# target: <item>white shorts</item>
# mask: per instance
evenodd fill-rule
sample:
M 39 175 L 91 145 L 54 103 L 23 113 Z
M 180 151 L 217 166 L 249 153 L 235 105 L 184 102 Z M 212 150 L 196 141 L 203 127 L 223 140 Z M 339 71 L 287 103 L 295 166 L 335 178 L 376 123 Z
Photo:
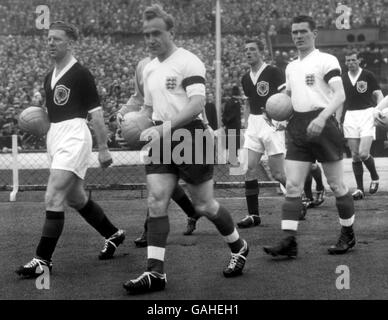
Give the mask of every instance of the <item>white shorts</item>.
M 47 148 L 50 166 L 50 169 L 59 169 L 73 172 L 82 179 L 84 179 L 88 168 L 92 150 L 92 137 L 85 119 L 76 118 L 56 123 L 51 123 L 49 131 L 47 135 Z
M 371 137 L 375 140 L 376 132 L 374 123 L 373 112 L 374 107 L 362 110 L 350 110 L 346 111 L 343 124 L 344 136 L 346 138 L 354 138 Z
M 244 135 L 244 147 L 253 151 L 264 154 L 266 152 L 268 156 L 285 153 L 285 135 L 284 131 L 276 131 L 274 127 L 270 126 L 264 119 L 263 115 L 254 115 L 250 114 L 248 118 L 248 125 Z

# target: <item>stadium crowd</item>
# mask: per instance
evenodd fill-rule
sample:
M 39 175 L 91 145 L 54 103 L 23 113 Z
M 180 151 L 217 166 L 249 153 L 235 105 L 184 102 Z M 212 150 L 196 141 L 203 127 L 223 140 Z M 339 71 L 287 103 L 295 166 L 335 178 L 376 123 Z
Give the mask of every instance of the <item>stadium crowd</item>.
M 353 28 L 373 26 L 378 26 L 384 29 L 388 28 L 388 0 L 345 0 L 341 1 L 329 0 L 316 1 L 300 0 L 261 0 L 259 6 L 255 0 L 243 0 L 244 6 L 240 0 L 222 0 L 224 31 L 229 33 L 233 32 L 256 33 L 268 30 L 271 26 L 275 32 L 288 34 L 291 18 L 297 14 L 305 13 L 313 16 L 321 28 L 335 28 L 336 8 L 341 4 L 351 6 L 351 23 Z M 52 14 L 55 20 L 62 17 L 71 17 L 70 22 L 82 26 L 83 34 L 139 33 L 141 29 L 141 23 L 139 17 L 146 6 L 155 1 L 149 0 L 116 0 L 112 1 L 98 0 L 69 0 L 65 1 L 57 0 L 47 0 L 43 2 L 53 9 Z M 177 30 L 182 33 L 206 34 L 213 29 L 215 20 L 212 1 L 194 0 L 158 0 L 162 5 L 177 18 Z M 34 21 L 34 17 L 31 13 L 35 11 L 36 6 L 43 3 L 39 0 L 2 0 L 0 4 L 0 24 L 2 32 L 16 34 L 25 33 L 30 34 L 36 32 Z
M 153 1 L 126 0 L 108 1 L 96 0 L 70 1 L 49 0 L 45 2 L 53 8 L 51 20 L 70 17 L 70 21 L 80 27 L 83 37 L 75 51 L 75 56 L 92 71 L 96 79 L 111 137 L 111 146 L 116 146 L 114 137 L 115 125 L 114 116 L 120 105 L 126 102 L 134 90 L 133 76 L 137 62 L 146 55 L 142 38 L 137 35 L 116 37 L 116 32 L 139 33 L 141 29 L 139 17 L 144 8 Z M 43 79 L 51 64 L 47 54 L 47 46 L 43 31 L 36 32 L 34 9 L 41 1 L 1 0 L 0 5 L 0 45 L 0 122 L 0 137 L 19 132 L 16 119 L 21 110 L 31 105 L 42 105 L 44 100 Z M 228 96 L 227 90 L 240 83 L 241 77 L 249 67 L 245 62 L 242 49 L 246 38 L 253 35 L 265 40 L 265 28 L 276 25 L 274 31 L 281 33 L 290 31 L 285 29 L 294 13 L 307 7 L 325 29 L 330 27 L 334 21 L 330 12 L 335 13 L 336 1 L 314 1 L 312 4 L 305 0 L 286 1 L 282 0 L 264 0 L 259 7 L 254 0 L 247 0 L 243 7 L 237 0 L 223 0 L 222 77 L 223 95 Z M 214 96 L 215 70 L 215 42 L 212 30 L 214 22 L 214 15 L 211 9 L 211 1 L 185 0 L 162 0 L 161 3 L 179 19 L 177 44 L 184 47 L 198 55 L 201 60 L 205 62 L 207 71 L 207 91 L 210 97 Z M 351 0 L 353 21 L 356 26 L 375 25 L 383 26 L 383 12 L 387 18 L 388 0 L 370 1 Z M 378 75 L 387 73 L 380 70 L 388 70 L 388 49 L 373 45 L 359 47 L 363 57 L 363 65 Z M 295 50 L 274 51 L 270 62 L 283 69 L 295 56 Z M 22 140 L 24 148 L 44 148 L 44 142 L 24 135 Z M 347 48 L 326 50 L 337 56 L 343 64 Z M 387 78 L 380 78 L 381 83 L 388 83 Z M 271 53 L 266 48 L 268 61 Z M 342 1 L 343 5 L 350 1 Z

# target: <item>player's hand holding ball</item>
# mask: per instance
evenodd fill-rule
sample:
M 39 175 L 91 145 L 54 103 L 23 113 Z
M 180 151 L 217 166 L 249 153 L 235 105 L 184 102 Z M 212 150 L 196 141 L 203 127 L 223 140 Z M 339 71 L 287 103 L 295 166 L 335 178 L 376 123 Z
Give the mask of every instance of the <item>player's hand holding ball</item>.
M 117 112 L 116 117 L 117 124 L 120 129 L 121 124 L 123 120 L 123 116 L 121 112 Z
M 110 166 L 113 162 L 111 155 L 108 148 L 101 148 L 103 149 L 99 149 L 98 159 L 101 167 L 104 168 L 106 168 Z

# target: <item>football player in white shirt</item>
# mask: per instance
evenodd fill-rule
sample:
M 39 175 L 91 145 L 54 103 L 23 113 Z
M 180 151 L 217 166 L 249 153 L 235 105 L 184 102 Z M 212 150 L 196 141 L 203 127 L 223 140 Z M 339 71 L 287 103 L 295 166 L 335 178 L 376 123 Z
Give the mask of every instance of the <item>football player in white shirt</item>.
M 164 260 L 166 243 L 169 231 L 168 207 L 171 196 L 180 177 L 185 181 L 197 213 L 206 216 L 216 227 L 232 251 L 232 255 L 229 264 L 223 271 L 225 277 L 232 277 L 241 275 L 249 250 L 246 241 L 241 239 L 235 227 L 230 213 L 215 200 L 213 193 L 213 164 L 197 164 L 195 157 L 195 130 L 202 130 L 206 128 L 200 116 L 205 104 L 205 66 L 199 58 L 190 52 L 182 48 L 177 48 L 173 40 L 174 32 L 174 19 L 158 5 L 154 5 L 145 9 L 143 16 L 143 31 L 147 45 L 151 53 L 157 57 L 148 64 L 143 72 L 145 99 L 145 106 L 144 110 L 158 125 L 143 131 L 141 135 L 142 139 L 154 135 L 156 143 L 160 143 L 160 147 L 168 152 L 181 142 L 173 141 L 164 131 L 166 123 L 171 125 L 171 134 L 177 129 L 182 128 L 191 134 L 190 147 L 192 151 L 190 162 L 179 163 L 174 157 L 168 161 L 164 161 L 162 151 L 158 154 L 161 158 L 146 165 L 149 215 L 147 237 L 147 271 L 135 279 L 125 282 L 123 286 L 130 294 L 135 294 L 160 290 L 164 290 L 166 283 L 166 276 L 164 272 Z
M 90 71 L 79 63 L 72 54 L 72 49 L 78 37 L 78 30 L 70 24 L 60 21 L 51 23 L 48 34 L 48 49 L 55 66 L 45 78 L 44 87 L 46 94 L 46 105 L 50 122 L 50 128 L 47 134 L 47 149 L 50 160 L 50 173 L 45 198 L 46 215 L 41 238 L 36 250 L 36 255 L 31 261 L 17 269 L 16 273 L 23 277 L 36 277 L 43 273 L 43 265 L 51 271 L 52 267 L 51 259 L 64 226 L 64 210 L 66 204 L 78 211 L 83 218 L 105 238 L 105 245 L 98 258 L 103 260 L 112 258 L 117 246 L 124 241 L 125 235 L 123 230 L 118 230 L 109 220 L 100 206 L 95 202 L 88 198 L 84 188 L 84 180 L 92 150 L 92 137 L 86 121 L 87 115 L 91 114 L 93 128 L 95 133 L 99 151 L 98 157 L 101 167 L 105 168 L 112 164 L 112 159 L 107 146 L 107 134 L 104 122 L 102 109 L 93 76 Z
M 145 67 L 155 56 L 151 55 L 143 59 L 137 65 L 135 73 L 135 93 L 130 98 L 126 104 L 121 107 L 117 114 L 119 128 L 124 115 L 129 112 L 136 111 L 140 111 L 144 104 L 144 90 L 143 71 Z M 186 230 L 182 233 L 185 235 L 191 235 L 196 228 L 196 224 L 199 218 L 199 217 L 196 213 L 192 203 L 182 187 L 178 184 L 171 197 L 181 208 L 187 216 L 187 221 Z M 147 247 L 147 228 L 148 210 L 147 215 L 144 225 L 143 233 L 133 241 L 137 247 Z M 122 138 L 122 142 L 125 147 L 125 142 Z
M 321 52 L 315 48 L 315 41 L 318 32 L 315 23 L 310 16 L 299 16 L 293 19 L 292 28 L 292 37 L 298 51 L 299 59 L 293 61 L 286 67 L 286 91 L 291 97 L 294 110 L 294 114 L 287 127 L 287 140 L 286 169 L 286 198 L 282 207 L 282 228 L 285 238 L 277 245 L 264 247 L 265 252 L 273 256 L 281 255 L 291 257 L 297 257 L 297 247 L 296 236 L 302 205 L 301 195 L 306 177 L 312 164 L 317 160 L 321 163 L 329 185 L 335 196 L 341 227 L 341 234 L 336 244 L 328 248 L 329 254 L 340 254 L 345 253 L 356 244 L 353 228 L 354 216 L 354 205 L 352 196 L 344 182 L 342 161 L 344 149 L 344 138 L 334 114 L 341 108 L 345 100 L 345 96 L 339 62 L 334 56 Z

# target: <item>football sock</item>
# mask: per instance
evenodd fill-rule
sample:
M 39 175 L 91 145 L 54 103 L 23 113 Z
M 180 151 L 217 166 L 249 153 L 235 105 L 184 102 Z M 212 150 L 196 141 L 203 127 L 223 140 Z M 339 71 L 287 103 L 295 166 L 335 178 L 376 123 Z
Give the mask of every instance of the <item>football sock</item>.
M 371 179 L 374 180 L 379 180 L 379 175 L 378 175 L 376 170 L 374 158 L 370 155 L 366 160 L 363 160 L 363 162 L 369 171 L 371 175 Z
M 354 202 L 351 194 L 348 191 L 348 193 L 341 197 L 337 197 L 336 200 L 336 205 L 338 210 L 340 222 L 341 226 L 348 227 L 352 226 L 354 222 L 355 215 L 354 214 Z
M 164 265 L 165 249 L 169 231 L 170 229 L 168 216 L 164 216 L 162 217 L 156 217 L 158 218 L 149 217 L 148 220 L 147 243 L 148 243 L 147 250 L 147 271 L 155 271 L 164 274 Z
M 244 245 L 234 225 L 233 219 L 227 209 L 220 205 L 215 217 L 209 220 L 214 223 L 217 229 L 224 238 L 233 253 L 238 253 L 243 246 Z
M 313 199 L 312 188 L 312 175 L 309 173 L 306 178 L 304 186 L 304 192 L 307 199 L 311 200 Z
M 193 205 L 191 201 L 181 186 L 177 185 L 172 195 L 172 199 L 177 203 L 186 214 L 187 216 L 192 218 L 196 218 L 196 212 Z
M 258 202 L 259 188 L 258 181 L 256 178 L 255 180 L 245 181 L 245 192 L 248 211 L 249 215 L 259 215 L 259 206 Z
M 144 225 L 144 231 L 147 232 L 148 226 L 149 212 L 148 208 L 147 210 L 146 219 L 145 218 Z
M 352 164 L 353 170 L 357 185 L 357 189 L 364 191 L 363 184 L 363 165 L 361 161 L 356 161 L 358 162 L 352 162 Z
M 60 212 L 46 211 L 46 216 L 44 224 L 41 238 L 36 250 L 36 256 L 42 259 L 50 261 L 52 257 L 54 251 L 58 240 L 63 230 L 64 222 L 64 212 Z
M 298 223 L 301 212 L 303 206 L 301 197 L 286 197 L 283 203 L 282 208 L 282 221 L 281 228 L 285 233 L 295 235 L 298 228 Z
M 83 208 L 78 211 L 83 218 L 103 236 L 103 237 L 108 238 L 118 231 L 118 230 L 109 220 L 104 213 L 102 208 L 95 202 L 89 199 Z
M 311 174 L 314 179 L 316 183 L 316 190 L 319 191 L 323 191 L 324 189 L 324 187 L 322 179 L 322 173 L 321 169 L 318 165 L 313 169 L 311 170 Z

